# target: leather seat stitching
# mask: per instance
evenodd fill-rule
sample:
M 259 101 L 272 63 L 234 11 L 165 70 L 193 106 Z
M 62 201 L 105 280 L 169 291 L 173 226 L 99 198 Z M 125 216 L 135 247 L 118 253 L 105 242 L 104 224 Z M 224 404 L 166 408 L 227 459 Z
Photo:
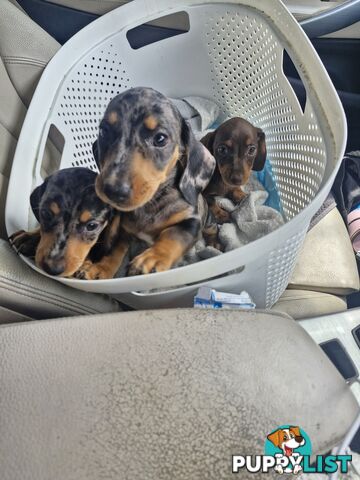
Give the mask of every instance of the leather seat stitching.
M 61 302 L 61 305 L 65 306 L 66 309 L 78 308 L 87 313 L 100 313 L 102 312 L 92 307 L 86 307 L 79 303 L 78 302 L 67 299 L 64 297 L 54 294 L 45 293 L 45 292 L 35 287 L 31 287 L 23 284 L 23 283 L 11 280 L 1 275 L 0 276 L 7 289 L 9 285 L 10 286 L 15 289 L 23 291 L 24 290 L 32 295 L 37 296 L 40 298 L 50 302 Z
M 35 295 L 30 295 L 23 292 L 15 288 L 10 288 L 7 284 L 6 289 L 18 295 L 26 298 L 30 298 L 33 300 L 43 301 L 45 303 L 58 307 L 71 313 L 81 313 L 83 314 L 90 313 L 78 308 L 74 306 L 74 308 L 67 307 L 62 304 L 55 301 L 52 301 L 48 299 L 45 300 L 39 296 Z M 94 312 L 89 312 L 92 313 Z
M 47 296 L 50 298 L 58 297 L 59 298 L 64 299 L 64 302 L 68 302 L 70 305 L 75 304 L 73 305 L 77 305 L 82 308 L 94 308 L 92 307 L 84 307 L 82 303 L 78 301 L 70 299 L 68 299 L 55 293 L 56 294 L 54 294 L 50 292 L 45 292 L 39 288 L 30 284 L 19 281 L 15 279 L 11 279 L 1 274 L 0 275 L 0 279 L 3 279 L 3 281 L 15 284 L 15 286 L 20 286 L 21 288 L 25 288 L 31 291 L 35 290 L 40 291 L 42 295 Z
M 22 63 L 24 62 L 32 64 L 36 64 L 40 66 L 44 67 L 48 64 L 46 63 L 48 62 L 37 59 L 29 57 L 13 56 L 3 56 L 3 60 L 8 63 L 13 62 L 18 63 L 16 62 Z

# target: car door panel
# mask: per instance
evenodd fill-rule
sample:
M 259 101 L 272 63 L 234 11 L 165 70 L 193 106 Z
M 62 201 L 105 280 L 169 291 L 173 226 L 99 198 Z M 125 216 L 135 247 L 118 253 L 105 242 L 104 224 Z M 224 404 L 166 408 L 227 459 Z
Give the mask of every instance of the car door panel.
M 61 44 L 63 44 L 76 33 L 98 17 L 98 15 L 81 11 L 47 2 L 40 0 L 17 0 L 18 3 L 31 18 Z
M 45 0 L 44 4 L 45 3 L 50 3 L 66 7 L 85 12 L 93 14 L 100 15 L 104 14 L 113 9 L 128 3 L 128 0 L 51 0 L 51 2 Z

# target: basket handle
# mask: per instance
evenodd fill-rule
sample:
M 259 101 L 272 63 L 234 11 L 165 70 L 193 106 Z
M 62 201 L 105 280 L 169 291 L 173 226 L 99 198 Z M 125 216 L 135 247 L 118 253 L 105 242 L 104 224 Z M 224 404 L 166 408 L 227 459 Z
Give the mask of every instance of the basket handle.
M 149 22 L 143 23 L 140 24 L 127 30 L 126 34 L 126 38 L 130 46 L 133 50 L 137 50 L 146 46 L 157 42 L 166 39 L 189 32 L 190 28 L 189 14 L 184 9 L 170 14 L 163 15 L 151 20 L 150 22 L 156 22 L 162 19 L 169 19 L 171 24 L 171 17 L 177 17 L 177 21 L 181 21 L 184 23 L 183 28 L 168 26 L 149 25 Z M 185 18 L 180 20 L 180 16 Z
M 69 149 L 65 137 L 61 132 L 59 126 L 55 123 L 54 119 L 50 119 L 45 123 L 39 146 L 38 152 L 36 156 L 34 172 L 34 179 L 36 184 L 42 183 L 43 179 L 41 175 L 41 171 L 42 167 L 45 167 L 46 159 L 46 149 L 50 142 L 52 145 L 53 155 L 57 154 L 52 165 L 52 171 L 46 173 L 50 174 L 59 169 L 61 165 L 62 158 L 69 154 L 70 154 Z
M 139 296 L 156 296 L 160 294 L 165 294 L 175 292 L 186 292 L 203 285 L 211 283 L 214 280 L 218 280 L 222 278 L 225 278 L 229 276 L 238 275 L 242 274 L 247 267 L 243 266 L 233 270 L 229 272 L 224 273 L 220 275 L 213 276 L 196 282 L 188 283 L 184 286 L 172 287 L 156 292 L 143 293 L 142 291 L 132 291 L 131 294 Z

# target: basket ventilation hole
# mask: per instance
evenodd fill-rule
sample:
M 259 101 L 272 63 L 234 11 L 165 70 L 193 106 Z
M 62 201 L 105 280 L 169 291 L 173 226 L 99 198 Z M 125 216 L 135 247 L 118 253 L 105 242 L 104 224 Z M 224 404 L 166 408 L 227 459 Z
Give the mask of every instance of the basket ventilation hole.
M 61 164 L 62 154 L 64 149 L 65 143 L 64 137 L 55 125 L 51 124 L 49 129 L 47 138 L 46 140 L 44 152 L 41 164 L 40 173 L 42 178 L 44 179 L 51 174 L 59 169 Z

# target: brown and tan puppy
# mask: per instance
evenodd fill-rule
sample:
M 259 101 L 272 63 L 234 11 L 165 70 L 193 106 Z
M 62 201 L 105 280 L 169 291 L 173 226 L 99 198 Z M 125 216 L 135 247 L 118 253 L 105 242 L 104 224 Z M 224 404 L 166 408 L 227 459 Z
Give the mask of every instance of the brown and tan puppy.
M 214 131 L 208 134 L 200 140 L 214 156 L 216 160 L 216 167 L 212 178 L 204 192 L 204 195 L 215 218 L 217 223 L 224 223 L 230 220 L 229 213 L 215 204 L 215 197 L 218 196 L 226 197 L 238 204 L 245 195 L 241 187 L 247 183 L 250 176 L 251 170 L 259 171 L 263 169 L 266 159 L 266 152 L 265 133 L 260 129 L 255 127 L 243 118 L 235 117 L 225 122 Z

